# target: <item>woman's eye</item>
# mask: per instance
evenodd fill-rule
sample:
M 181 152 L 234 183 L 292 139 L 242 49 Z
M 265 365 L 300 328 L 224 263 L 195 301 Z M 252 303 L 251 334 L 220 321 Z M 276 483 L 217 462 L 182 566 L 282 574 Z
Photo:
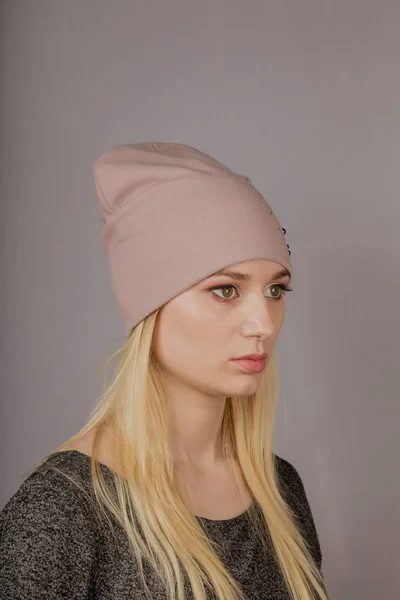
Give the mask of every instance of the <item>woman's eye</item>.
M 209 291 L 213 292 L 219 298 L 223 300 L 229 300 L 233 297 L 231 293 L 225 294 L 225 290 L 234 290 L 239 291 L 235 285 L 225 285 L 223 286 L 218 286 L 210 289 Z M 282 284 L 275 284 L 267 288 L 272 290 L 276 289 L 279 290 L 278 296 L 273 292 L 272 298 L 276 300 L 280 300 L 284 295 L 286 291 L 292 291 L 292 289 Z M 222 296 L 216 294 L 216 292 L 222 290 Z
M 279 292 L 278 299 L 283 296 L 283 287 L 280 285 L 274 285 L 270 287 L 272 288 L 270 289 L 274 289 L 274 288 L 278 290 Z
M 226 286 L 215 287 L 217 288 L 212 288 L 211 291 L 223 290 L 223 292 L 224 292 L 229 289 L 237 289 L 236 286 L 230 285 L 224 285 Z M 228 295 L 223 294 L 222 298 L 225 299 L 230 299 L 231 295 L 230 294 Z M 217 296 L 220 297 L 222 296 Z

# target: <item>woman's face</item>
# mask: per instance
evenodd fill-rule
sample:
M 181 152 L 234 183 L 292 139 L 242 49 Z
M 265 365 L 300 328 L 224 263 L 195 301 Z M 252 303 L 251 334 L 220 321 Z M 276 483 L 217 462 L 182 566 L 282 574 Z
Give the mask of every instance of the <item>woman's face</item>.
M 261 259 L 241 262 L 224 269 L 247 277 L 218 275 L 210 276 L 173 298 L 160 309 L 156 326 L 154 342 L 154 353 L 164 373 L 170 382 L 196 389 L 212 396 L 251 395 L 257 391 L 263 372 L 249 373 L 231 360 L 250 353 L 267 353 L 270 357 L 285 317 L 285 292 L 281 287 L 289 284 L 290 276 L 276 277 L 277 273 L 285 270 L 281 264 L 269 260 Z

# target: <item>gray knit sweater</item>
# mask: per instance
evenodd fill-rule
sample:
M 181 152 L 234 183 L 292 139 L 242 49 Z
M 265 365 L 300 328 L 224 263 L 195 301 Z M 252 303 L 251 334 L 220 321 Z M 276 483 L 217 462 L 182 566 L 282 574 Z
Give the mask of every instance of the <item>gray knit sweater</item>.
M 68 478 L 50 468 L 52 463 L 77 480 L 90 492 L 90 457 L 74 450 L 54 453 L 44 465 L 28 476 L 0 513 L 0 600 L 145 600 L 146 596 L 135 560 L 129 552 L 128 537 L 115 520 L 117 536 L 115 540 L 108 526 L 100 522 L 86 495 Z M 209 536 L 218 541 L 223 549 L 220 556 L 226 566 L 242 587 L 246 600 L 289 600 L 282 575 L 271 552 L 265 555 L 250 529 L 247 519 L 247 512 L 234 518 L 218 521 L 197 517 L 204 525 Z M 277 457 L 278 472 L 284 496 L 296 512 L 305 539 L 320 569 L 321 567 L 321 551 L 311 511 L 300 476 L 294 467 L 281 457 Z M 167 600 L 166 592 L 156 575 L 144 560 L 145 575 L 151 594 L 150 599 Z M 101 468 L 106 478 L 112 482 L 112 471 L 102 463 Z M 186 598 L 193 599 L 192 594 L 185 579 Z

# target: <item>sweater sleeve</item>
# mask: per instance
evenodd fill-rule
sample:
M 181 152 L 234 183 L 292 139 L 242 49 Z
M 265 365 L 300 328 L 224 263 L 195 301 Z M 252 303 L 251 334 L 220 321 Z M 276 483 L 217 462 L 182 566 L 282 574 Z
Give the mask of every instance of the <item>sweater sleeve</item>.
M 35 472 L 25 480 L 0 513 L 0 600 L 59 600 L 64 599 L 85 600 L 89 598 L 95 561 L 96 545 L 96 534 L 95 525 L 90 515 L 88 502 L 76 486 L 62 475 L 50 470 Z

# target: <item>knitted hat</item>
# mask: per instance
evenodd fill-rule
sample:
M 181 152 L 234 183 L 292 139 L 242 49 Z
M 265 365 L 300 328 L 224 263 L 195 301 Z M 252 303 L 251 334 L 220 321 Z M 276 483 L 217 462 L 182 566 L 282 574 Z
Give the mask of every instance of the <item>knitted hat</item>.
M 246 176 L 237 174 L 221 163 L 191 146 L 175 143 L 147 142 L 113 147 L 99 157 L 94 166 L 94 177 L 100 214 L 104 223 L 101 241 L 108 258 L 112 288 L 128 334 L 145 317 L 180 293 L 221 269 L 240 262 L 255 259 L 266 259 L 280 263 L 292 274 L 289 249 L 279 222 L 269 205 Z

